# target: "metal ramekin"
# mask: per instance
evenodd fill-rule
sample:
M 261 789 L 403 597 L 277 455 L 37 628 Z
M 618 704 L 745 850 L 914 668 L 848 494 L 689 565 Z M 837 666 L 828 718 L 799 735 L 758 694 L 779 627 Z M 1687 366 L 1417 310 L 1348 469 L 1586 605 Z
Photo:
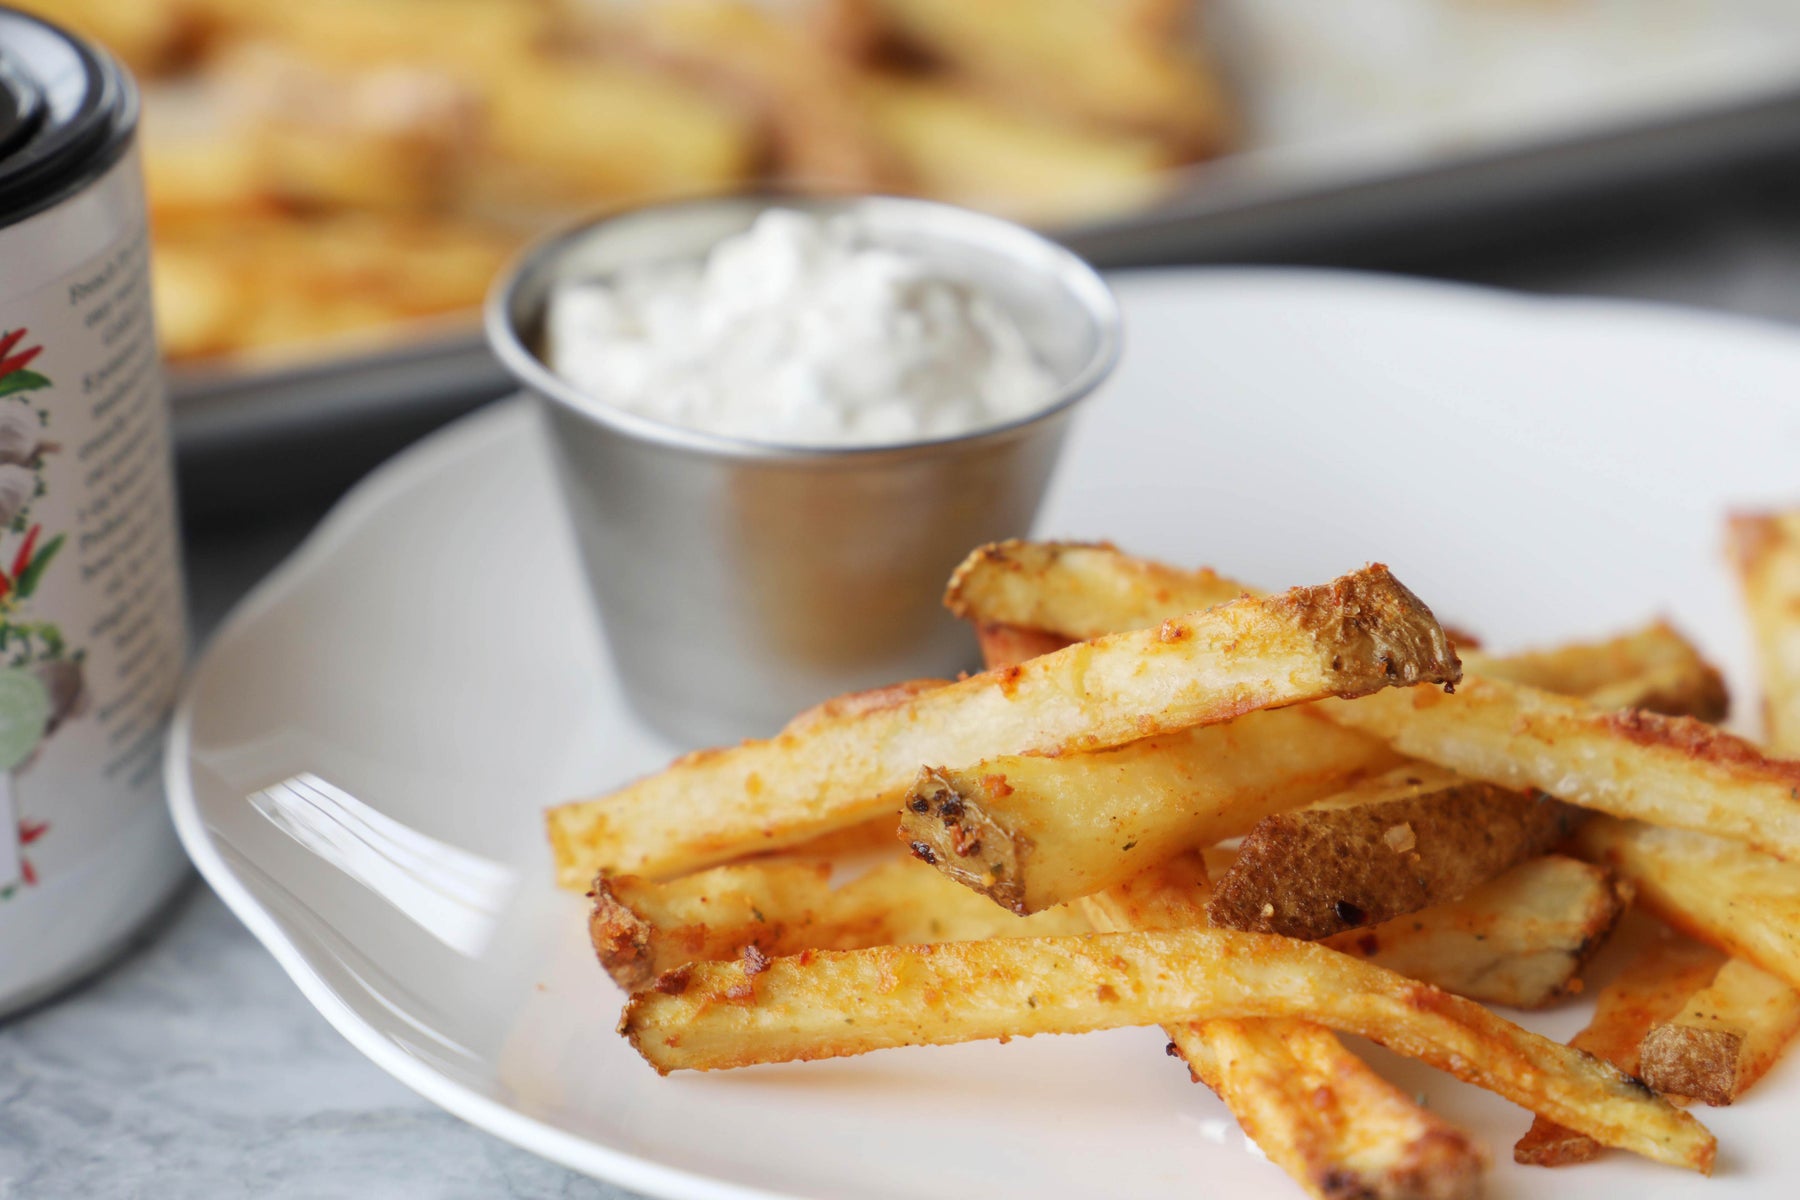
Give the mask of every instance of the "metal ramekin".
M 767 734 L 793 713 L 830 696 L 906 678 L 950 676 L 973 661 L 970 638 L 939 606 L 944 580 L 962 556 L 979 543 L 1027 533 L 1059 452 L 1071 409 L 1107 377 L 1119 356 L 1121 320 L 1101 277 L 1071 252 L 1004 220 L 925 201 L 884 197 L 821 199 L 756 196 L 694 200 L 608 216 L 538 243 L 496 284 L 486 309 L 487 338 L 506 367 L 542 404 L 573 529 L 618 673 L 636 710 L 657 730 L 683 744 L 711 744 Z M 698 256 L 773 205 L 823 213 L 855 211 L 877 240 L 926 257 L 993 296 L 1012 313 L 1060 382 L 1056 397 L 1031 416 L 960 436 L 865 448 L 781 445 L 708 434 L 656 421 L 589 398 L 552 372 L 538 355 L 548 290 L 559 280 L 600 278 L 626 263 Z

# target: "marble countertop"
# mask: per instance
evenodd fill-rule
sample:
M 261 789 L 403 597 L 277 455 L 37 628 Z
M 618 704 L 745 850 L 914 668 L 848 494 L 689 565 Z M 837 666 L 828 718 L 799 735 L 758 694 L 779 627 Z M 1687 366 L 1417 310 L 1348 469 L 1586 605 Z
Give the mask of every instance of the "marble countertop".
M 134 949 L 76 990 L 0 1025 L 0 1200 L 55 1200 L 62 1197 L 260 1196 L 263 1200 L 416 1197 L 534 1200 L 625 1197 L 627 1193 L 570 1173 L 476 1130 L 420 1099 L 362 1058 L 315 1013 L 270 958 L 203 885 L 195 881 L 154 921 Z M 1405 265 L 1425 273 L 1553 293 L 1601 294 L 1686 303 L 1800 323 L 1800 173 L 1697 180 L 1625 216 L 1600 214 L 1554 235 L 1531 235 Z M 317 513 L 226 529 L 194 530 L 188 543 L 196 628 L 203 637 L 244 590 L 292 549 Z

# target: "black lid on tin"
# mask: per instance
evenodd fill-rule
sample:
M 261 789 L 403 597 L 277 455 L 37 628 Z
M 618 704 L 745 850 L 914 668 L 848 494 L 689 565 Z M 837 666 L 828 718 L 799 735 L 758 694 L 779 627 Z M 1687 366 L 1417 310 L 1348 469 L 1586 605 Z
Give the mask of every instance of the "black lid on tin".
M 46 22 L 0 6 L 0 227 L 22 220 L 75 193 L 117 161 L 130 142 L 137 118 L 137 94 L 126 72 L 106 53 Z

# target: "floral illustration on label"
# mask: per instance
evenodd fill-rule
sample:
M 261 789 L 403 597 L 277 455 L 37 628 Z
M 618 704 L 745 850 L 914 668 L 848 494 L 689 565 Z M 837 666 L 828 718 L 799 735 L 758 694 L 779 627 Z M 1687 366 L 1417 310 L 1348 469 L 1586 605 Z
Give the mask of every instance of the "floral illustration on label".
M 38 880 L 25 848 L 49 832 L 48 822 L 27 820 L 19 811 L 14 779 L 32 763 L 45 739 L 60 725 L 85 709 L 84 651 L 70 649 L 55 622 L 29 619 L 32 598 L 65 542 L 64 533 L 44 539 L 42 526 L 31 521 L 31 508 L 46 491 L 43 459 L 60 448 L 46 437 L 50 412 L 32 395 L 52 385 L 49 379 L 29 367 L 44 347 L 18 348 L 28 332 L 24 328 L 0 334 L 0 544 L 17 539 L 9 557 L 0 549 L 0 901 Z

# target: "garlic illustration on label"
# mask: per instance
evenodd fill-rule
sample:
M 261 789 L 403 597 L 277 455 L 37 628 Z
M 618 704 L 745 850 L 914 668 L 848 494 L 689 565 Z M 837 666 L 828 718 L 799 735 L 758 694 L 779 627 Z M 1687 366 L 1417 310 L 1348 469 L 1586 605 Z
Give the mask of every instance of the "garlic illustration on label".
M 84 652 L 69 649 L 58 624 L 31 620 L 30 600 L 65 542 L 64 533 L 43 540 L 44 527 L 29 520 L 34 502 L 44 494 L 43 457 L 59 448 L 45 437 L 50 415 L 32 401 L 31 393 L 50 386 L 50 380 L 29 367 L 42 351 L 41 345 L 17 350 L 27 331 L 19 329 L 0 334 L 0 546 L 13 542 L 10 556 L 0 552 L 0 901 L 11 897 L 20 887 L 36 884 L 37 878 L 25 848 L 50 831 L 47 822 L 27 820 L 20 811 L 14 784 L 16 775 L 28 767 L 46 737 L 63 722 L 79 714 L 85 702 Z

